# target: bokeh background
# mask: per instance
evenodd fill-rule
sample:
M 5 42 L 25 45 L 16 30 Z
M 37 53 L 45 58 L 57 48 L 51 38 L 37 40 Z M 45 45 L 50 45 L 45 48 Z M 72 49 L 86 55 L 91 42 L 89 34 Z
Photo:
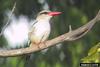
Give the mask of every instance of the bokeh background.
M 44 9 L 48 9 L 52 11 L 60 11 L 63 13 L 59 16 L 55 17 L 51 20 L 52 30 L 51 34 L 50 35 L 49 39 L 51 39 L 55 37 L 65 33 L 69 31 L 69 25 L 71 25 L 73 30 L 85 24 L 89 21 L 94 18 L 100 8 L 100 0 L 0 0 L 0 32 L 5 24 L 6 24 L 8 17 L 6 14 L 9 14 L 9 11 L 12 10 L 14 4 L 16 1 L 16 7 L 14 11 L 14 15 L 13 17 L 20 18 L 21 15 L 25 16 L 25 18 L 29 20 L 29 21 L 35 19 L 36 16 L 38 12 Z M 0 67 L 79 67 L 81 60 L 83 57 L 87 56 L 87 54 L 90 48 L 92 47 L 100 41 L 100 32 L 99 25 L 100 27 L 100 22 L 98 22 L 92 29 L 90 32 L 80 39 L 74 41 L 68 42 L 67 41 L 62 43 L 60 43 L 55 46 L 49 48 L 45 50 L 36 52 L 30 55 L 32 56 L 28 59 L 25 57 L 28 55 L 14 57 L 0 58 Z M 0 47 L 6 49 L 6 45 L 7 47 L 9 44 L 9 43 L 6 38 L 2 35 L 0 38 Z M 11 19 L 14 20 L 13 18 Z M 8 26 L 10 25 L 9 23 Z M 15 23 L 17 23 L 16 21 Z M 7 48 L 8 50 L 8 46 Z M 14 47 L 13 49 L 15 49 Z M 12 36 L 13 38 L 13 35 Z M 11 46 L 9 47 L 10 48 Z

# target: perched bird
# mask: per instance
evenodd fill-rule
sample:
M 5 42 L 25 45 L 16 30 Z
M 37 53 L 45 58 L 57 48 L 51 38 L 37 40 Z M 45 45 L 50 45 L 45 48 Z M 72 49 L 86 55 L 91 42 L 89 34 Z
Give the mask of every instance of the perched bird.
M 28 34 L 30 42 L 32 43 L 30 46 L 33 46 L 31 45 L 34 44 L 32 45 L 37 44 L 38 45 L 43 42 L 46 41 L 49 36 L 51 29 L 50 22 L 49 24 L 50 19 L 54 16 L 56 16 L 62 13 L 60 12 L 52 12 L 48 10 L 44 10 L 40 12 L 39 12 L 33 25 L 32 25 Z

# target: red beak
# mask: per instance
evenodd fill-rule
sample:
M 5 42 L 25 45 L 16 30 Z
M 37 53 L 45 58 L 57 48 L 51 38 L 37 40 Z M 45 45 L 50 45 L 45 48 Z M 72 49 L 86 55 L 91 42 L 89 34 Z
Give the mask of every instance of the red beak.
M 48 15 L 52 16 L 56 16 L 62 13 L 63 12 L 49 12 Z

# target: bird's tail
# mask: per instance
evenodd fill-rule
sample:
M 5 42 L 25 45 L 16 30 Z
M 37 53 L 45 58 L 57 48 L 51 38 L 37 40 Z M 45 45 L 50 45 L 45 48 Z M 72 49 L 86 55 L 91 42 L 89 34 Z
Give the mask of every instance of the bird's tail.
M 95 18 L 97 22 L 100 21 L 100 11 L 99 9 L 98 13 Z

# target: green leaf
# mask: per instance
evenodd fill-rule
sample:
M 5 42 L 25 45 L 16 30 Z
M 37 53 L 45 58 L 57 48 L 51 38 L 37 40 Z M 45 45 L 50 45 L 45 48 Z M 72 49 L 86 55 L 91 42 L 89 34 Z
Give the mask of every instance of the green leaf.
M 99 51 L 100 47 L 100 43 L 98 43 L 98 44 L 90 49 L 88 53 L 88 56 L 87 56 L 82 59 L 81 59 L 83 63 L 92 63 L 90 62 L 96 63 L 100 63 L 100 52 Z
M 89 50 L 88 55 L 90 55 L 95 54 L 100 46 L 100 43 L 96 45 Z

